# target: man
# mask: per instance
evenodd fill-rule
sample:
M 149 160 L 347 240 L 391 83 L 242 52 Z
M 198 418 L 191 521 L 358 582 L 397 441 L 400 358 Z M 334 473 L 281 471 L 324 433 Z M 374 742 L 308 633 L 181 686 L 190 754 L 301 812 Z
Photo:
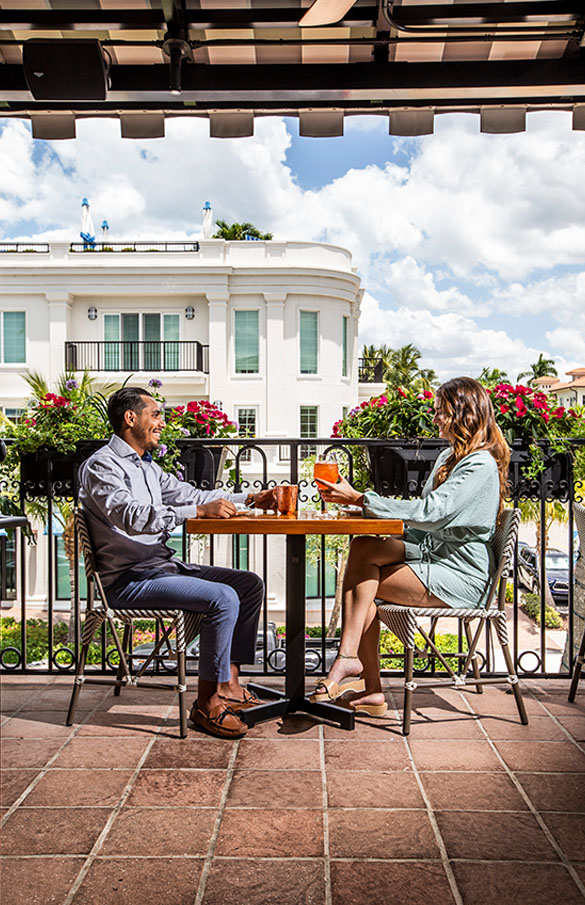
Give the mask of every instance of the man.
M 239 737 L 248 729 L 236 712 L 261 702 L 239 685 L 239 665 L 254 661 L 257 629 L 264 588 L 261 579 L 255 573 L 181 562 L 166 544 L 170 531 L 188 518 L 228 518 L 236 514 L 236 502 L 265 509 L 274 506 L 272 489 L 253 494 L 227 494 L 221 490 L 201 491 L 164 472 L 153 460 L 151 453 L 158 445 L 164 419 L 160 404 L 144 389 L 126 386 L 110 396 L 107 413 L 115 433 L 110 442 L 82 464 L 79 471 L 80 501 L 87 516 L 108 601 L 113 608 L 176 608 L 205 614 L 201 626 L 198 695 L 190 714 L 191 722 L 219 737 Z

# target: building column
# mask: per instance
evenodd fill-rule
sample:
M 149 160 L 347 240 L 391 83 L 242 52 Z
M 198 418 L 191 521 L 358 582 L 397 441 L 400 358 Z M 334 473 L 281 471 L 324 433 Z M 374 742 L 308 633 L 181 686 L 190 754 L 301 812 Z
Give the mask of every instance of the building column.
M 287 359 L 284 332 L 286 292 L 281 293 L 263 293 L 266 305 L 266 333 L 265 356 L 266 363 L 265 376 L 265 414 L 266 436 L 271 437 L 283 437 L 287 435 L 287 421 L 290 422 L 290 411 L 286 401 L 286 375 Z
M 70 323 L 73 298 L 70 293 L 63 291 L 51 291 L 45 293 L 48 307 L 49 319 L 49 367 L 48 382 L 52 388 L 57 379 L 65 370 L 65 343 L 70 337 Z
M 228 362 L 229 336 L 228 312 L 230 293 L 226 290 L 218 292 L 207 292 L 206 297 L 208 301 L 209 321 L 209 395 L 210 401 L 221 401 L 225 410 L 231 404 L 231 396 L 229 375 L 231 371 Z

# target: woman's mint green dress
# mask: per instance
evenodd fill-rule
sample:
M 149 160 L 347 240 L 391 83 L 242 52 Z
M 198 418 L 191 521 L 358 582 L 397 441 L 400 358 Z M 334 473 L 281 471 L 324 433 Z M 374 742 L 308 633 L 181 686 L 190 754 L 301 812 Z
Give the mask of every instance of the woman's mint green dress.
M 495 532 L 500 493 L 497 463 L 489 451 L 479 450 L 471 453 L 458 462 L 445 482 L 433 490 L 436 471 L 449 455 L 448 449 L 441 452 L 425 485 L 420 499 L 404 500 L 383 497 L 370 490 L 364 496 L 364 516 L 376 518 L 398 518 L 405 522 L 405 560 L 429 591 L 451 607 L 458 608 L 483 606 L 494 571 L 493 555 L 490 544 Z

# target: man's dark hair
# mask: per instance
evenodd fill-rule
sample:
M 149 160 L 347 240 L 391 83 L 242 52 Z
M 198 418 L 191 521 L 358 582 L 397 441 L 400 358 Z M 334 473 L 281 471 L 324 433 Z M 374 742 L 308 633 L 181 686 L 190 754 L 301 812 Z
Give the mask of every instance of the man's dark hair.
M 115 433 L 120 435 L 124 422 L 124 415 L 126 411 L 131 410 L 137 413 L 145 407 L 144 397 L 148 397 L 153 398 L 151 394 L 146 390 L 140 387 L 126 386 L 114 392 L 109 398 L 107 411 L 109 419 Z

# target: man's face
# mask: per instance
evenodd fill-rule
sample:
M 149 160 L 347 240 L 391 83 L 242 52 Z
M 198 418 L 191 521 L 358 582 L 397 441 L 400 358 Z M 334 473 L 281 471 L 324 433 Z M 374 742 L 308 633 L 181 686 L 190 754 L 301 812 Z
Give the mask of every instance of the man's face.
M 139 412 L 130 411 L 126 413 L 130 426 L 130 433 L 135 445 L 145 452 L 154 450 L 159 445 L 160 433 L 165 425 L 164 418 L 160 403 L 149 397 L 142 397 L 145 405 Z

